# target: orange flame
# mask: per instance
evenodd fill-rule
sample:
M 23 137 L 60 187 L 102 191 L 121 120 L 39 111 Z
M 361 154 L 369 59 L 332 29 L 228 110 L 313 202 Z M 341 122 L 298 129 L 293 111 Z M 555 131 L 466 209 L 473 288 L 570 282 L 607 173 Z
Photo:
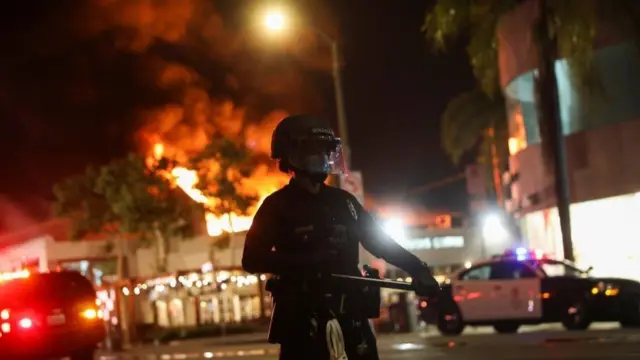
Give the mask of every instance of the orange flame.
M 250 216 L 242 216 L 235 214 L 225 214 L 218 216 L 210 212 L 205 213 L 205 217 L 207 232 L 210 236 L 219 236 L 225 232 L 229 233 L 246 231 L 251 226 L 255 212 L 264 199 L 283 185 L 289 178 L 285 175 L 280 173 L 276 174 L 270 171 L 268 167 L 265 165 L 257 167 L 253 174 L 243 184 L 248 190 L 259 195 L 260 200 L 250 213 Z M 178 166 L 171 169 L 170 174 L 171 180 L 187 194 L 192 199 L 201 204 L 207 204 L 211 205 L 216 203 L 216 199 L 207 198 L 196 186 L 199 180 L 196 171 L 185 167 Z M 165 146 L 162 142 L 158 142 L 153 145 L 151 162 L 160 160 L 165 153 Z

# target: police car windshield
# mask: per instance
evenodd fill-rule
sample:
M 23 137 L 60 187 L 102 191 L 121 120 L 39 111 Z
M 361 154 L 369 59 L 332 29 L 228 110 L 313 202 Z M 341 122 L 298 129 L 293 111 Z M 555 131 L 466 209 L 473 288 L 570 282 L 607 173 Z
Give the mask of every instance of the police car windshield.
M 552 277 L 558 277 L 562 276 L 573 277 L 588 277 L 588 272 L 577 268 L 570 263 L 562 261 L 552 260 L 538 260 L 540 261 L 535 261 L 532 265 L 541 269 L 547 276 Z

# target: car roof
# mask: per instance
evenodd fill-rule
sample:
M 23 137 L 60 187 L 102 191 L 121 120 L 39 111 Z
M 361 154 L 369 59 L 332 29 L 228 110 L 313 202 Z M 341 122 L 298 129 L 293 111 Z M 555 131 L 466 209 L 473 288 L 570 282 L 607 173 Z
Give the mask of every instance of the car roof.
M 79 283 L 93 287 L 90 281 L 84 276 L 80 273 L 76 271 L 62 270 L 63 271 L 47 272 L 29 272 L 26 276 L 22 276 L 5 280 L 0 282 L 0 286 L 14 286 L 17 284 L 27 282 L 33 282 L 33 279 L 44 279 L 48 278 L 51 279 L 55 278 L 57 282 L 58 281 L 66 281 L 70 283 Z
M 490 259 L 476 262 L 472 263 L 469 267 L 465 267 L 457 270 L 451 273 L 450 277 L 456 277 L 462 273 L 472 268 L 479 267 L 479 266 L 488 265 L 499 262 L 504 260 L 506 260 L 501 258 L 499 259 Z
M 511 261 L 522 262 L 526 264 L 530 264 L 532 262 L 544 262 L 561 264 L 565 264 L 574 267 L 576 266 L 573 263 L 565 260 L 559 260 L 545 257 L 540 259 L 529 258 L 520 260 L 515 257 L 507 256 L 498 256 L 493 258 L 485 260 L 472 263 L 471 266 L 463 268 L 451 273 L 449 277 L 452 278 L 456 278 L 462 273 L 472 268 L 487 265 L 493 264 L 506 261 Z
M 511 261 L 527 263 L 534 262 L 550 262 L 563 263 L 563 261 L 553 259 L 549 258 L 535 259 L 527 259 L 519 260 L 515 257 L 507 256 L 501 256 L 485 260 L 472 263 L 471 266 L 463 268 L 451 273 L 451 277 L 455 277 L 468 270 L 476 267 L 498 263 L 500 262 Z

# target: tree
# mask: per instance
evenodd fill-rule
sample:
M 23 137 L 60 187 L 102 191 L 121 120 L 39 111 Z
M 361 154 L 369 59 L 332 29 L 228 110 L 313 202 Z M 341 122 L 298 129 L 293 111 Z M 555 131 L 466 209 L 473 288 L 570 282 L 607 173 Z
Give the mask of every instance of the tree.
M 506 167 L 508 140 L 508 127 L 504 99 L 499 93 L 493 98 L 488 97 L 480 88 L 472 91 L 461 94 L 449 102 L 441 118 L 441 136 L 444 149 L 450 156 L 454 163 L 458 164 L 462 155 L 473 150 L 478 150 L 477 162 L 486 166 L 486 176 L 494 185 L 494 191 L 499 201 L 501 199 L 502 187 L 500 175 Z
M 137 236 L 140 246 L 148 246 L 155 243 L 157 247 L 157 271 L 161 273 L 167 271 L 167 256 L 168 239 L 175 237 L 184 237 L 192 234 L 191 220 L 192 216 L 193 201 L 185 195 L 183 191 L 174 185 L 166 171 L 169 164 L 166 159 L 161 159 L 156 165 L 148 166 L 142 156 L 132 154 L 123 159 L 115 160 L 100 169 L 100 173 L 95 184 L 95 189 L 98 194 L 103 196 L 118 225 L 117 229 L 121 235 Z
M 475 75 L 485 93 L 492 97 L 500 91 L 499 84 L 497 26 L 501 17 L 523 2 L 522 0 L 438 0 L 435 6 L 427 13 L 423 29 L 426 36 L 434 45 L 436 51 L 445 50 L 448 44 L 468 35 L 469 41 L 467 52 Z M 636 23 L 634 17 L 637 12 L 634 0 L 605 1 L 601 0 L 551 0 L 550 5 L 554 8 L 553 31 L 557 33 L 559 55 L 569 60 L 573 81 L 579 88 L 592 83 L 591 61 L 593 53 L 593 46 L 596 33 L 596 15 L 613 19 L 622 23 L 631 31 L 635 31 Z
M 427 38 L 434 46 L 434 51 L 445 51 L 448 44 L 468 37 L 467 53 L 475 76 L 483 92 L 491 99 L 501 96 L 499 80 L 497 28 L 500 18 L 523 2 L 522 0 L 438 0 L 433 8 L 427 12 L 423 30 Z M 559 55 L 569 61 L 572 81 L 578 91 L 589 91 L 599 88 L 599 81 L 592 70 L 593 47 L 597 29 L 596 14 L 600 19 L 614 21 L 619 30 L 632 35 L 635 40 L 640 40 L 640 15 L 636 0 L 547 0 L 553 9 L 552 30 L 556 36 Z M 470 117 L 470 123 L 460 122 L 460 128 L 469 129 L 465 138 L 481 138 L 485 128 L 473 123 L 475 118 Z M 547 129 L 541 129 L 542 136 L 546 135 Z
M 135 255 L 136 246 L 145 246 L 151 244 L 154 239 L 158 246 L 158 272 L 166 271 L 166 238 L 189 232 L 191 200 L 172 184 L 164 174 L 167 161 L 160 161 L 156 167 L 149 168 L 141 156 L 131 155 L 126 158 L 113 161 L 99 168 L 90 166 L 84 173 L 65 180 L 55 185 L 53 191 L 56 198 L 53 207 L 54 215 L 71 219 L 71 240 L 81 240 L 91 233 L 105 236 L 110 243 L 114 244 L 117 256 L 117 276 L 119 281 L 126 281 L 125 260 L 129 255 Z M 120 301 L 120 306 L 122 317 L 121 321 L 125 342 L 129 342 L 128 319 L 128 308 Z M 138 240 L 133 248 L 127 240 L 134 239 Z
M 219 217 L 227 216 L 232 235 L 234 231 L 234 227 L 232 214 L 241 215 L 246 215 L 251 208 L 257 204 L 259 197 L 242 187 L 245 179 L 250 176 L 254 168 L 251 155 L 251 151 L 240 142 L 236 142 L 222 137 L 213 139 L 199 154 L 191 159 L 192 168 L 196 169 L 199 181 L 196 186 L 210 201 L 204 205 L 205 210 Z
M 151 168 L 147 166 L 141 156 L 131 155 L 123 159 L 116 160 L 99 168 L 90 165 L 84 174 L 74 176 L 55 185 L 53 190 L 56 200 L 53 205 L 54 215 L 71 219 L 71 230 L 70 237 L 74 240 L 82 240 L 88 234 L 104 235 L 114 243 L 120 263 L 129 247 L 124 245 L 125 239 L 136 238 L 139 246 L 148 246 L 154 242 L 160 247 L 165 247 L 167 237 L 187 235 L 191 232 L 190 221 L 192 202 L 180 189 L 176 188 L 164 174 L 167 165 L 167 161 L 160 161 L 158 165 Z M 166 260 L 161 253 L 158 259 L 158 271 L 166 271 Z M 121 262 L 118 267 L 118 278 L 124 278 L 124 266 Z
M 539 0 L 540 15 L 532 29 L 540 60 L 538 75 L 535 79 L 540 117 L 539 124 L 542 143 L 543 159 L 547 169 L 553 168 L 565 256 L 569 260 L 573 259 L 569 212 L 570 196 L 566 164 L 564 160 L 564 143 L 562 139 L 562 128 L 558 106 L 558 94 L 555 71 L 555 61 L 559 58 L 568 59 L 572 82 L 576 90 L 586 95 L 593 89 L 601 89 L 592 67 L 593 50 L 597 24 L 606 24 L 634 40 L 638 44 L 640 32 L 640 8 L 635 0 Z M 438 0 L 434 8 L 427 15 L 423 29 L 439 50 L 443 49 L 447 41 L 456 40 L 462 33 L 469 31 L 470 42 L 467 49 L 475 75 L 485 93 L 492 98 L 499 92 L 497 57 L 498 53 L 497 28 L 500 19 L 504 14 L 523 2 L 522 0 Z
M 196 186 L 209 201 L 203 205 L 205 211 L 209 212 L 218 217 L 226 216 L 229 224 L 229 232 L 224 232 L 212 242 L 210 250 L 211 261 L 213 262 L 214 248 L 232 247 L 232 259 L 234 259 L 233 246 L 235 231 L 232 214 L 247 215 L 249 210 L 257 204 L 259 197 L 242 187 L 244 180 L 252 174 L 254 168 L 250 150 L 244 146 L 242 141 L 234 141 L 221 137 L 217 137 L 210 142 L 201 153 L 191 159 L 191 164 L 198 174 L 198 182 Z M 222 302 L 223 310 L 228 305 L 224 296 Z M 225 321 L 221 329 L 222 335 L 226 333 Z

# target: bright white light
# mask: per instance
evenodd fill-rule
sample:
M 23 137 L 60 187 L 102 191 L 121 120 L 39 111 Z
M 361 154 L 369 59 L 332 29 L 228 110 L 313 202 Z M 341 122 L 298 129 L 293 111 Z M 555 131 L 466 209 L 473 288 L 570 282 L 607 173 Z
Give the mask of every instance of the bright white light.
M 472 266 L 472 262 L 471 261 L 467 261 L 464 263 L 464 267 L 468 269 L 469 268 Z
M 265 15 L 265 24 L 266 28 L 272 31 L 279 31 L 283 29 L 286 25 L 286 17 L 283 12 L 279 11 L 271 11 Z
M 426 346 L 421 344 L 409 343 L 403 343 L 399 344 L 394 344 L 392 347 L 397 350 L 402 351 L 421 350 L 426 348 Z
M 383 228 L 386 233 L 396 241 L 404 241 L 406 238 L 405 230 L 405 226 L 402 220 L 397 218 L 388 219 L 384 224 Z
M 494 243 L 501 242 L 507 239 L 509 235 L 507 230 L 504 225 L 501 217 L 497 215 L 493 214 L 485 217 L 482 227 L 482 233 L 485 240 L 490 241 Z

